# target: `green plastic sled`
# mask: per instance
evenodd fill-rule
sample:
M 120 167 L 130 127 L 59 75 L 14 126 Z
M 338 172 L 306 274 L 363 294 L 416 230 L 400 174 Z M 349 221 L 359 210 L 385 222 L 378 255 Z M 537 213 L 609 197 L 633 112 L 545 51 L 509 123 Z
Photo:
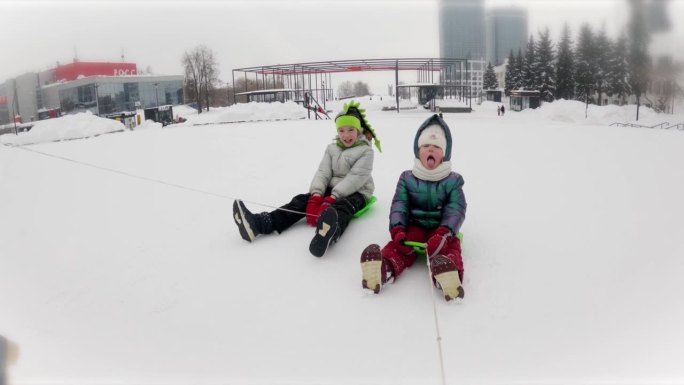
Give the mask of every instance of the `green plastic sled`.
M 359 218 L 369 210 L 370 206 L 374 204 L 377 200 L 376 196 L 371 196 L 366 203 L 364 207 L 353 215 L 353 218 Z
M 413 247 L 416 252 L 419 256 L 424 257 L 425 255 L 426 243 L 410 241 L 403 241 L 404 245 Z M 463 242 L 463 235 L 460 231 L 457 235 L 458 239 L 459 237 L 460 242 Z

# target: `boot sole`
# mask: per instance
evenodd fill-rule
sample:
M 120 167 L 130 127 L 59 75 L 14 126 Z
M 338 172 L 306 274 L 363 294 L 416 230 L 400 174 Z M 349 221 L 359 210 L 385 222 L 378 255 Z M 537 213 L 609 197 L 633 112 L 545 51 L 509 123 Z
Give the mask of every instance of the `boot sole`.
M 376 294 L 378 294 L 381 288 L 382 260 L 380 249 L 378 245 L 373 244 L 368 246 L 363 252 L 361 258 L 362 278 L 362 285 L 364 289 L 372 290 Z
M 338 220 L 337 212 L 332 208 L 328 208 L 322 212 L 317 222 L 316 231 L 315 235 L 310 244 L 309 250 L 311 254 L 317 257 L 322 257 L 325 253 L 330 245 L 333 238 L 338 228 L 337 220 Z
M 464 291 L 459 276 L 458 271 L 448 271 L 435 276 L 435 280 L 437 281 L 443 292 L 444 296 L 447 301 L 451 301 L 453 299 L 460 298 L 464 298 Z
M 251 243 L 256 237 L 250 225 L 249 221 L 246 220 L 242 206 L 243 205 L 241 200 L 235 200 L 233 206 L 233 215 L 235 222 L 239 229 L 240 234 L 243 239 Z

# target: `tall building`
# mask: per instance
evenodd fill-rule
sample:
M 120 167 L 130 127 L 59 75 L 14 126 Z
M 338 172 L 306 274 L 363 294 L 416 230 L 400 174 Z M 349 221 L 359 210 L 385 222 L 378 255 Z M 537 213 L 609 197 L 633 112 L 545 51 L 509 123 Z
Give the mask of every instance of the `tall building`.
M 512 49 L 515 55 L 520 48 L 524 53 L 528 38 L 528 15 L 526 9 L 514 7 L 489 9 L 486 16 L 486 61 L 495 66 L 502 65 Z
M 450 58 L 480 60 L 484 60 L 485 56 L 485 23 L 484 0 L 441 0 L 439 4 L 440 54 L 442 58 Z

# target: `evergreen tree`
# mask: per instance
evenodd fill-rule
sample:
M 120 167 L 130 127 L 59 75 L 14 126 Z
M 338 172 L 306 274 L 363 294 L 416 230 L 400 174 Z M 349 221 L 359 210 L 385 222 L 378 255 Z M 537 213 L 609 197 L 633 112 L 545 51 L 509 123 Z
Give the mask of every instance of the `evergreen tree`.
M 490 90 L 498 88 L 498 82 L 493 68 L 491 64 L 491 62 L 489 62 L 483 79 L 483 88 L 486 90 Z
M 514 74 L 515 70 L 515 64 L 516 62 L 513 50 L 511 50 L 508 59 L 506 67 L 505 78 L 505 87 L 504 85 L 505 94 L 509 97 L 511 89 L 515 89 L 515 78 Z
M 552 43 L 549 33 L 549 29 L 547 27 L 543 33 L 540 32 L 539 40 L 536 45 L 536 55 L 537 63 L 536 65 L 538 84 L 542 100 L 549 102 L 553 101 L 555 99 L 556 91 L 556 86 L 554 66 L 554 55 Z
M 539 88 L 539 84 L 536 52 L 534 39 L 532 35 L 530 35 L 525 54 L 524 58 L 522 75 L 523 79 L 523 88 L 530 90 L 536 90 Z
M 515 85 L 514 89 L 518 90 L 524 88 L 523 69 L 525 65 L 525 59 L 523 59 L 522 50 L 518 48 L 518 55 L 515 59 L 515 65 L 513 73 L 513 77 L 514 81 L 513 84 Z
M 589 24 L 585 24 L 581 25 L 576 53 L 575 82 L 576 80 L 576 95 L 584 101 L 590 102 L 590 96 L 596 83 L 595 75 L 597 71 L 596 66 L 594 42 L 594 35 Z
M 611 58 L 609 62 L 608 87 L 606 91 L 609 96 L 616 95 L 623 103 L 625 97 L 631 93 L 631 88 L 629 84 L 629 79 L 627 57 L 627 40 L 625 36 L 621 34 L 611 51 Z
M 572 43 L 570 35 L 570 27 L 565 23 L 558 49 L 558 59 L 556 65 L 556 82 L 557 86 L 556 97 L 568 100 L 574 99 L 575 95 L 575 76 L 574 78 L 575 64 L 572 49 Z
M 602 96 L 608 85 L 608 80 L 610 68 L 609 64 L 612 44 L 606 34 L 605 24 L 595 39 L 595 45 L 594 49 L 595 51 L 596 71 L 595 76 L 597 97 L 598 105 L 602 105 Z
M 641 0 L 630 0 L 631 12 L 631 18 L 628 26 L 629 48 L 628 61 L 629 67 L 629 81 L 631 89 L 637 100 L 637 108 L 636 121 L 639 117 L 640 100 L 642 93 L 646 92 L 649 80 L 648 73 L 650 69 L 650 59 L 648 55 L 648 46 L 650 38 L 646 26 L 643 3 Z

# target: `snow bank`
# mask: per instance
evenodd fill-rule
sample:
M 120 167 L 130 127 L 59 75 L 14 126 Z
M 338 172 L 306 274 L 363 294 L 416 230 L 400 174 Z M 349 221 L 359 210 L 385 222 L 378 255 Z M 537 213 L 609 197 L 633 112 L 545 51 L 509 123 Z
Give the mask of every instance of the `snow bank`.
M 89 112 L 65 116 L 58 118 L 45 120 L 36 122 L 31 130 L 17 135 L 3 135 L 1 140 L 3 144 L 21 145 L 90 137 L 112 132 L 125 130 L 125 126 L 120 122 L 115 120 L 99 117 Z
M 586 106 L 583 102 L 563 99 L 548 103 L 543 103 L 541 107 L 536 109 L 527 109 L 519 112 L 510 110 L 509 101 L 499 102 L 484 101 L 478 105 L 473 101 L 474 114 L 493 115 L 502 104 L 506 107 L 506 115 L 509 119 L 544 120 L 585 125 L 609 125 L 616 122 L 625 123 L 635 123 L 649 126 L 663 122 L 676 123 L 684 123 L 684 115 L 670 115 L 660 114 L 648 107 L 641 106 L 639 114 L 640 118 L 636 121 L 636 105 L 621 106 L 611 105 L 601 106 L 589 105 L 585 115 Z M 279 103 L 281 102 L 265 103 L 251 102 L 253 103 L 242 103 L 227 107 L 216 108 L 198 115 L 194 108 L 186 105 L 174 107 L 174 115 L 186 118 L 188 125 L 265 120 L 300 119 L 308 117 L 306 110 L 294 102 Z M 328 101 L 324 105 L 331 118 L 342 109 L 343 104 L 353 100 L 360 102 L 362 107 L 368 111 L 380 111 L 384 109 L 396 107 L 396 98 L 388 95 L 373 95 L 349 99 Z M 441 107 L 466 106 L 468 102 L 455 99 L 437 100 L 437 105 Z M 422 108 L 415 98 L 410 100 L 400 99 L 401 109 Z
M 551 103 L 542 103 L 541 107 L 534 109 L 527 109 L 519 112 L 520 116 L 525 119 L 533 119 L 544 118 L 549 120 L 587 125 L 609 125 L 615 122 L 625 123 L 628 122 L 635 122 L 636 114 L 636 105 L 619 106 L 613 105 L 599 106 L 590 104 L 587 108 L 585 103 L 578 101 L 560 99 Z M 647 119 L 652 119 L 661 120 L 661 115 L 647 107 L 641 105 L 640 112 L 640 121 Z
M 159 123 L 152 120 L 145 120 L 144 122 L 135 128 L 135 130 L 157 129 L 161 129 L 163 127 L 162 123 Z
M 226 107 L 216 108 L 203 113 L 186 116 L 181 113 L 177 113 L 188 120 L 183 125 L 209 124 L 251 121 L 270 120 L 302 119 L 307 117 L 307 111 L 300 105 L 291 101 L 280 103 L 282 102 L 265 103 L 260 103 L 256 102 L 246 103 L 241 103 Z M 174 106 L 174 114 L 178 111 Z
M 359 102 L 366 111 L 381 111 L 389 109 L 396 108 L 396 100 L 394 96 L 384 95 L 374 95 L 370 96 L 356 97 L 342 100 L 326 101 L 326 109 L 333 111 L 333 114 L 337 114 L 342 108 L 344 104 L 352 100 Z M 419 107 L 417 99 L 410 100 L 400 99 L 399 103 L 401 109 L 410 109 Z
M 180 117 L 179 116 L 187 119 L 188 117 L 193 115 L 197 115 L 197 109 L 192 107 L 188 105 L 180 105 L 176 106 L 173 106 L 173 110 L 174 118 Z
M 611 105 L 603 106 L 589 105 L 585 115 L 585 104 L 578 101 L 558 100 L 551 103 L 543 103 L 541 107 L 536 109 L 527 109 L 520 112 L 511 111 L 507 101 L 502 104 L 507 107 L 505 118 L 516 120 L 544 120 L 584 125 L 609 125 L 615 122 L 626 123 L 636 123 L 649 126 L 665 122 L 674 123 L 684 123 L 684 116 L 659 114 L 652 109 L 644 106 L 640 107 L 640 120 L 636 121 L 636 105 L 619 106 Z M 114 120 L 98 117 L 89 112 L 36 122 L 30 131 L 17 135 L 3 135 L 0 143 L 21 145 L 90 137 L 125 129 L 122 123 Z M 186 105 L 174 106 L 174 116 L 180 116 L 188 120 L 183 125 L 212 124 L 251 121 L 303 119 L 307 117 L 307 111 L 300 105 L 288 100 L 288 102 L 259 103 L 255 102 L 238 104 L 227 107 L 216 108 L 198 115 L 194 108 Z M 395 107 L 396 99 L 387 95 L 374 95 L 355 98 L 368 111 L 380 111 L 385 107 Z M 486 101 L 474 107 L 476 115 L 493 115 L 502 103 Z M 325 102 L 331 118 L 340 111 L 344 103 L 352 99 Z M 161 128 L 161 124 L 150 121 L 146 121 L 135 129 L 152 129 Z M 442 106 L 465 105 L 462 101 L 454 100 L 440 100 L 437 104 Z M 417 100 L 402 100 L 399 105 L 403 108 L 418 106 Z

